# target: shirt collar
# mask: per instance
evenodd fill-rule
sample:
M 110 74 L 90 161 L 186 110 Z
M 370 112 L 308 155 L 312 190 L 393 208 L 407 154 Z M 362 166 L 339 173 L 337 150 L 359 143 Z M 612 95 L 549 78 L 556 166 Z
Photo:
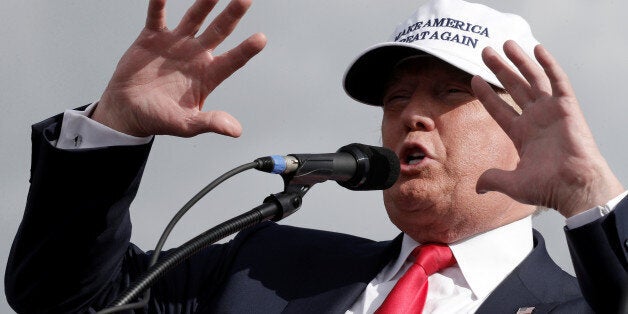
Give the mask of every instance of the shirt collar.
M 453 267 L 459 267 L 469 286 L 477 298 L 482 299 L 489 295 L 514 269 L 529 253 L 533 247 L 531 216 L 498 228 L 468 238 L 449 245 L 458 264 Z M 392 263 L 387 265 L 381 274 L 380 281 L 389 281 L 398 273 L 413 250 L 420 244 L 404 233 L 401 249 L 398 258 Z
M 452 243 L 450 247 L 466 280 L 474 294 L 479 298 L 486 298 L 514 269 L 529 254 L 533 247 L 532 228 L 531 216 L 484 233 L 479 234 L 458 242 Z

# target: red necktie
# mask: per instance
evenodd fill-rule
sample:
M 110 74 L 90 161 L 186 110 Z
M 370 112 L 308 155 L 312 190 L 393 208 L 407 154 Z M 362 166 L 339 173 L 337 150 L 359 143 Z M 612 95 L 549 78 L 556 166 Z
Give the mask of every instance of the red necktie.
M 399 280 L 382 304 L 375 313 L 382 314 L 421 313 L 425 302 L 428 288 L 428 276 L 440 270 L 453 265 L 456 261 L 449 247 L 445 245 L 435 244 L 429 244 L 416 247 L 411 254 L 415 259 L 414 263 Z

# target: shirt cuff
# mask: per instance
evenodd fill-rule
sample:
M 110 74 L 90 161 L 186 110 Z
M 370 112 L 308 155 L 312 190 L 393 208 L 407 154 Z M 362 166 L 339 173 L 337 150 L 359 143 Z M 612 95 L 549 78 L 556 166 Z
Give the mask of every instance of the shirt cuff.
M 136 137 L 117 131 L 97 122 L 89 117 L 97 105 L 97 102 L 88 106 L 85 111 L 73 110 L 65 110 L 59 138 L 53 145 L 60 149 L 70 150 L 94 148 L 100 148 L 110 146 L 125 146 L 140 145 L 148 143 L 152 140 L 153 136 L 143 137 Z
M 588 210 L 573 216 L 566 219 L 566 225 L 568 229 L 574 229 L 580 227 L 584 225 L 592 222 L 600 218 L 605 216 L 614 210 L 621 200 L 628 195 L 628 191 L 623 192 L 623 193 L 612 199 L 607 203 L 603 205 L 597 206 Z

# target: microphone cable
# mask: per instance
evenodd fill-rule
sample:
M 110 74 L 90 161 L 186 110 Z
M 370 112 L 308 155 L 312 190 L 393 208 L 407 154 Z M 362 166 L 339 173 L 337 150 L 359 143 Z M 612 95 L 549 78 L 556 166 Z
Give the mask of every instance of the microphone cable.
M 150 288 L 163 274 L 210 244 L 229 235 L 268 219 L 278 221 L 295 212 L 301 205 L 302 198 L 312 185 L 331 179 L 336 181 L 342 186 L 351 190 L 379 190 L 388 188 L 396 181 L 399 174 L 399 162 L 394 152 L 384 148 L 354 143 L 341 148 L 334 154 L 300 154 L 284 156 L 269 156 L 260 158 L 230 170 L 213 181 L 195 195 L 177 212 L 163 232 L 156 246 L 146 271 L 107 307 L 95 314 L 114 313 L 120 311 L 141 308 L 148 304 L 150 297 Z M 263 204 L 245 213 L 224 222 L 195 237 L 174 250 L 167 258 L 159 260 L 159 256 L 166 240 L 176 224 L 189 209 L 214 188 L 233 176 L 242 172 L 253 168 L 270 173 L 281 174 L 284 180 L 284 192 L 272 195 L 266 198 Z M 140 295 L 144 291 L 143 295 L 138 302 L 126 304 Z
M 174 216 L 164 230 L 155 248 L 147 269 L 149 269 L 157 263 L 160 254 L 166 241 L 174 227 L 179 221 L 189 210 L 195 204 L 208 193 L 228 179 L 247 170 L 258 168 L 263 166 L 261 162 L 257 160 L 252 162 L 241 165 L 225 173 L 214 180 L 190 199 Z M 105 308 L 95 314 L 104 314 L 113 313 L 125 310 L 139 309 L 147 305 L 150 297 L 150 288 L 147 288 L 139 302 L 124 304 L 126 301 L 121 303 L 123 304 Z M 119 304 L 123 301 L 119 299 L 111 304 Z

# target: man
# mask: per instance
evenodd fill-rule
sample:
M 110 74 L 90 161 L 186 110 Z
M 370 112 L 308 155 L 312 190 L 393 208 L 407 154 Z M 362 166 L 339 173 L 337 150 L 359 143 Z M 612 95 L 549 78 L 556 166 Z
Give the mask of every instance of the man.
M 418 306 L 428 312 L 472 312 L 495 313 L 524 311 L 589 312 L 620 312 L 627 283 L 626 210 L 625 192 L 598 151 L 564 73 L 548 52 L 534 40 L 524 20 L 477 5 L 452 0 L 428 2 L 394 32 L 392 41 L 370 48 L 352 64 L 344 80 L 348 94 L 362 102 L 383 107 L 382 134 L 384 145 L 396 152 L 402 163 L 401 179 L 383 194 L 387 213 L 404 234 L 392 241 L 379 243 L 346 235 L 267 224 L 241 234 L 229 244 L 208 248 L 177 268 L 153 288 L 148 308 L 151 312 L 373 312 L 388 305 L 413 268 L 412 250 L 437 243 L 454 253 L 448 264 L 429 276 L 425 301 Z M 221 56 L 209 53 L 227 37 L 251 3 L 247 0 L 233 0 L 200 35 L 200 26 L 217 1 L 196 1 L 174 30 L 165 28 L 164 0 L 151 0 L 145 29 L 124 55 L 100 101 L 84 110 L 52 118 L 34 126 L 32 184 L 24 220 L 14 243 L 5 278 L 8 298 L 17 312 L 84 312 L 102 309 L 145 269 L 149 257 L 131 244 L 128 207 L 136 193 L 153 134 L 192 136 L 208 131 L 238 137 L 242 127 L 226 112 L 201 112 L 204 99 L 221 82 L 263 49 L 265 38 L 257 33 Z M 537 205 L 552 207 L 568 218 L 568 235 L 580 285 L 550 262 L 539 234 L 532 237 L 529 216 Z M 61 191 L 74 191 L 72 199 L 60 199 Z M 101 131 L 107 135 L 94 141 L 92 135 Z M 522 75 L 504 61 L 504 53 Z M 530 58 L 532 48 L 538 64 Z

